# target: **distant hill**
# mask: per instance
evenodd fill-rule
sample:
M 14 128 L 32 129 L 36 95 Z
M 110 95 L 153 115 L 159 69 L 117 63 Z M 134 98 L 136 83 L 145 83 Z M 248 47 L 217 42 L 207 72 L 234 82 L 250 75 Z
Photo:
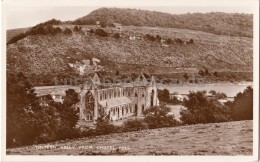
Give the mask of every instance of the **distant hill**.
M 161 12 L 131 9 L 107 8 L 100 8 L 83 17 L 76 20 L 72 22 L 73 24 L 84 25 L 95 25 L 98 20 L 102 26 L 110 26 L 114 23 L 120 23 L 123 25 L 127 26 L 131 25 L 138 26 L 163 27 L 172 28 L 189 29 L 196 30 L 222 35 L 236 36 L 249 37 L 253 37 L 253 14 L 226 13 L 216 12 L 201 14 L 203 13 L 181 14 L 177 15 L 175 14 L 161 13 Z

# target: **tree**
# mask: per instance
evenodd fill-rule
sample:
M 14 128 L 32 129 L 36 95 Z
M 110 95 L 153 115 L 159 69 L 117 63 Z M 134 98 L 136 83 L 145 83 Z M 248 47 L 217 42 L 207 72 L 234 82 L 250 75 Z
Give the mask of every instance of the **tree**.
M 168 89 L 164 89 L 162 90 L 158 89 L 158 97 L 160 102 L 168 102 L 170 98 L 169 96 L 170 94 L 169 95 L 169 90 Z
M 55 27 L 54 30 L 56 34 L 58 33 L 62 33 L 62 31 L 60 27 Z
M 108 134 L 116 131 L 116 127 L 112 124 L 110 122 L 109 116 L 105 111 L 103 108 L 100 108 L 98 111 L 99 116 L 98 117 L 96 121 L 96 130 L 97 134 Z
M 153 129 L 154 128 L 167 127 L 176 126 L 178 123 L 175 119 L 173 115 L 169 115 L 168 113 L 170 112 L 170 108 L 165 106 L 156 106 L 149 108 L 144 111 L 145 116 L 144 120 L 148 125 L 148 127 Z
M 64 28 L 66 29 L 62 32 L 67 35 L 71 35 L 72 34 L 72 30 L 68 28 Z
M 210 90 L 209 93 L 213 95 L 216 95 L 217 92 L 214 90 Z
M 58 135 L 58 131 L 60 127 L 63 123 L 61 123 L 60 115 L 59 114 L 56 108 L 55 102 L 51 96 L 51 95 L 40 96 L 40 110 L 38 114 L 37 113 L 38 119 L 42 119 L 39 123 L 41 127 L 41 130 L 39 136 L 36 137 L 35 142 L 38 143 L 43 143 L 53 141 L 57 139 Z
M 118 76 L 120 75 L 119 69 L 118 71 L 117 69 L 115 75 Z
M 76 25 L 76 27 L 75 25 L 73 30 L 76 32 L 78 32 L 82 29 L 80 28 Z
M 188 99 L 184 99 L 184 106 L 188 108 L 187 109 L 180 112 L 181 116 L 181 121 L 185 124 L 210 123 L 219 122 L 229 121 L 230 119 L 230 114 L 229 110 L 227 106 L 223 105 L 215 99 L 214 98 L 210 99 L 206 97 L 206 91 L 199 91 L 197 92 L 190 92 L 188 95 Z
M 181 101 L 175 96 L 174 96 L 170 99 L 169 99 L 168 103 L 175 105 L 180 104 L 183 102 Z
M 10 73 L 7 74 L 7 147 L 15 146 L 19 145 L 28 144 L 32 144 L 39 135 L 40 137 L 43 127 L 42 123 L 45 123 L 46 120 L 38 115 L 44 113 L 42 107 L 41 109 L 40 103 L 38 98 L 34 92 L 34 88 L 33 87 L 28 80 L 23 74 L 24 73 L 19 72 L 18 74 L 14 74 Z
M 213 75 L 217 77 L 218 75 L 218 73 L 216 71 L 212 74 L 215 74 Z
M 206 75 L 205 74 L 203 70 L 199 70 L 198 74 L 202 76 Z
M 224 93 L 218 92 L 214 95 L 214 98 L 218 100 L 221 99 L 226 99 L 227 97 L 228 96 Z
M 76 93 L 74 89 L 69 89 L 65 91 L 66 95 L 64 98 L 64 102 L 56 105 L 58 109 L 60 116 L 62 125 L 61 125 L 59 130 L 58 135 L 60 139 L 68 138 L 72 138 L 76 136 L 78 132 L 77 133 L 76 125 L 79 119 L 79 112 L 76 107 L 76 102 L 77 104 L 80 100 L 77 91 Z
M 236 95 L 234 101 L 230 104 L 231 110 L 231 116 L 233 120 L 252 120 L 253 118 L 253 88 L 250 86 L 248 86 L 242 93 L 240 92 Z
M 189 79 L 189 77 L 187 73 L 186 73 L 182 76 L 187 80 Z
M 206 68 L 204 73 L 206 74 L 204 75 L 209 75 L 209 72 L 207 68 Z
M 95 34 L 102 37 L 108 37 L 109 35 L 107 32 L 102 29 L 98 28 L 97 30 L 96 28 Z
M 18 41 L 28 36 L 28 34 L 26 33 L 21 33 L 11 38 L 7 43 L 7 45 L 10 44 L 16 43 Z
M 176 42 L 180 44 L 181 44 L 185 43 L 180 39 L 178 38 L 174 40 L 176 41 Z
M 169 38 L 167 39 L 166 40 L 167 45 L 168 44 L 172 44 L 173 42 L 173 40 Z
M 120 38 L 120 34 L 119 33 L 115 33 L 113 36 L 114 38 L 119 39 Z
M 156 35 L 156 39 L 157 41 L 161 41 L 161 36 L 160 35 Z
M 190 39 L 188 43 L 190 44 L 194 43 L 194 40 L 192 39 Z
M 139 119 L 130 119 L 126 121 L 123 123 L 123 130 L 128 132 L 129 131 L 136 131 L 145 129 L 146 127 L 143 120 Z

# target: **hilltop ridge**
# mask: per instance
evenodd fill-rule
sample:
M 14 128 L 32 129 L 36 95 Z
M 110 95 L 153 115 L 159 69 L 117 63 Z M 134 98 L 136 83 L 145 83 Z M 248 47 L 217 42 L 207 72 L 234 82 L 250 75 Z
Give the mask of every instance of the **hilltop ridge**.
M 112 26 L 116 22 L 126 26 L 132 25 L 137 26 L 163 27 L 170 28 L 189 29 L 202 31 L 220 35 L 251 37 L 253 36 L 253 14 L 227 13 L 217 12 L 205 13 L 171 14 L 154 11 L 140 10 L 136 9 L 120 8 L 101 8 L 94 11 L 87 15 L 72 21 L 72 24 L 83 25 L 95 25 L 96 21 L 100 21 L 101 25 L 106 26 Z

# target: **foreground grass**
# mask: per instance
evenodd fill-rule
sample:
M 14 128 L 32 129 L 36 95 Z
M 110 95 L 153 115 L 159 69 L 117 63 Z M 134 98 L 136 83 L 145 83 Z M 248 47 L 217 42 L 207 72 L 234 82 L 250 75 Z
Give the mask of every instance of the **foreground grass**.
M 252 121 L 240 121 L 236 122 L 218 123 L 192 125 L 169 128 L 163 128 L 115 134 L 105 135 L 94 137 L 87 137 L 78 139 L 57 141 L 52 143 L 28 146 L 19 148 L 6 149 L 7 154 L 12 155 L 88 155 L 252 155 L 253 143 L 253 125 Z

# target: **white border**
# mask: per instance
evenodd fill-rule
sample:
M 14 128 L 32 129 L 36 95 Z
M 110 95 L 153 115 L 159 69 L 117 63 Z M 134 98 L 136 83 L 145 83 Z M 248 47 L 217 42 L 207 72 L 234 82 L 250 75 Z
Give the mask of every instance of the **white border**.
M 235 161 L 236 162 L 257 161 L 259 148 L 258 149 L 259 138 L 259 89 L 259 15 L 259 2 L 256 0 L 228 0 L 230 1 L 222 0 L 174 0 L 125 0 L 99 0 L 93 1 L 73 0 L 25 0 L 8 0 L 2 2 L 1 13 L 2 22 L 1 26 L 2 28 L 1 33 L 2 37 L 1 60 L 2 65 L 1 84 L 1 91 L 2 95 L 1 100 L 1 127 L 2 125 L 1 152 L 2 156 L 0 161 L 100 161 L 104 160 L 113 162 L 122 161 L 126 162 L 139 161 L 147 161 L 147 162 L 160 160 L 167 161 L 186 161 L 188 160 L 204 162 L 208 161 L 215 162 Z M 22 155 L 16 156 L 12 155 L 6 156 L 6 147 L 5 140 L 6 127 L 5 123 L 6 119 L 6 74 L 6 22 L 6 14 L 5 10 L 7 5 L 32 6 L 85 6 L 116 7 L 155 6 L 229 6 L 235 7 L 238 6 L 249 6 L 253 8 L 254 18 L 254 37 L 253 41 L 254 53 L 253 57 L 254 59 L 254 74 L 253 78 L 254 100 L 254 110 L 253 133 L 253 156 L 158 156 L 88 156 L 38 156 L 36 155 L 32 156 Z

